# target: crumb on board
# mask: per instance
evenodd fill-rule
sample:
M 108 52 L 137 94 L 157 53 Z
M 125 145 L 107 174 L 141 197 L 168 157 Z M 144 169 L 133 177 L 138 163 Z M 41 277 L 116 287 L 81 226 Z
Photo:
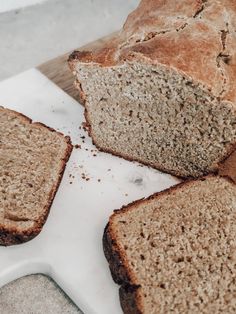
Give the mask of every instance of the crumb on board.
M 96 180 L 99 182 L 101 182 L 101 179 Z
M 81 145 L 77 144 L 73 146 L 75 147 L 73 148 L 77 149 L 81 149 Z

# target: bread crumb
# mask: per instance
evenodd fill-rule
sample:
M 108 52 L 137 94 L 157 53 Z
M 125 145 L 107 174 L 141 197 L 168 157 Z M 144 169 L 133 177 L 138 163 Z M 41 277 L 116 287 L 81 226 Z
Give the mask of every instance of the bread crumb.
M 77 144 L 73 146 L 75 147 L 73 148 L 80 149 L 81 149 L 81 145 Z

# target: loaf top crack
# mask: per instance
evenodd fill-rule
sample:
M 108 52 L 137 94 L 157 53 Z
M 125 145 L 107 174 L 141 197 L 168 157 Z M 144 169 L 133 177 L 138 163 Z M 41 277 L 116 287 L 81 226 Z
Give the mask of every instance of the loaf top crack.
M 108 66 L 121 64 L 128 59 L 141 59 L 146 58 L 146 62 L 155 63 L 173 67 L 177 70 L 182 72 L 207 87 L 215 96 L 221 96 L 230 101 L 236 102 L 236 91 L 234 84 L 236 77 L 236 4 L 230 0 L 183 0 L 181 1 L 143 0 L 137 9 L 129 15 L 123 28 L 117 36 L 108 42 L 103 47 L 99 47 L 92 52 L 76 52 L 71 56 L 71 60 L 76 59 L 80 60 L 80 62 L 97 63 L 103 66 Z M 222 34 L 225 34 L 224 38 L 224 42 L 222 42 Z M 216 60 L 220 58 L 219 62 Z M 222 88 L 224 91 L 222 95 Z M 226 80 L 227 84 L 223 81 Z

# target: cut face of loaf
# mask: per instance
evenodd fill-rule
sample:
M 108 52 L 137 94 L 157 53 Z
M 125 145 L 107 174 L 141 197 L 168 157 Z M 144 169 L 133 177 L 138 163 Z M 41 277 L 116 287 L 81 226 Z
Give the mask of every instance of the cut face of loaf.
M 16 112 L 0 107 L 0 245 L 10 245 L 28 241 L 38 234 L 46 220 L 52 202 L 58 187 L 64 171 L 66 163 L 70 155 L 72 148 L 69 138 L 39 123 L 34 123 L 26 117 Z
M 114 279 L 121 286 L 120 291 L 121 302 L 124 313 L 140 313 L 144 314 L 173 313 L 236 313 L 235 297 L 236 285 L 235 277 L 236 257 L 235 251 L 236 243 L 236 185 L 226 178 L 214 176 L 209 176 L 202 179 L 181 184 L 173 188 L 127 206 L 112 215 L 104 234 L 104 251 Z
M 167 1 L 151 1 L 143 0 L 136 11 L 129 16 L 121 33 L 93 51 L 75 52 L 70 56 L 69 63 L 77 78 L 76 84 L 85 103 L 86 117 L 94 143 L 101 149 L 131 160 L 135 160 L 182 177 L 197 176 L 217 171 L 219 163 L 227 157 L 236 147 L 236 90 L 234 86 L 236 79 L 236 6 L 229 1 L 183 1 L 179 2 Z

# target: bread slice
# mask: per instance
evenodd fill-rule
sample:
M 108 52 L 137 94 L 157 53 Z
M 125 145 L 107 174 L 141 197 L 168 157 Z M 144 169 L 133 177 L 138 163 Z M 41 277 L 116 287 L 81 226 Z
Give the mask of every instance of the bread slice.
M 76 51 L 69 57 L 69 66 L 76 76 L 76 85 L 85 104 L 87 121 L 93 141 L 100 149 L 131 160 L 135 160 L 181 177 L 198 177 L 217 170 L 219 162 L 228 156 L 236 147 L 236 91 L 235 87 L 236 75 L 236 6 L 233 0 L 183 0 L 179 1 L 165 0 L 142 0 L 138 8 L 130 14 L 122 30 L 118 35 L 91 51 Z
M 145 314 L 166 313 L 236 313 L 236 190 L 236 186 L 230 179 L 218 176 L 208 176 L 204 178 L 183 183 L 163 192 L 154 195 L 146 199 L 135 202 L 114 213 L 111 217 L 104 233 L 104 252 L 109 263 L 111 272 L 116 283 L 120 285 L 120 300 L 124 313 L 141 313 Z
M 40 123 L 34 123 L 28 118 L 19 113 L 0 107 L 0 245 L 12 245 L 28 241 L 37 235 L 41 230 L 47 218 L 50 208 L 63 174 L 66 163 L 71 153 L 72 147 L 69 137 L 65 137 L 61 134 L 47 127 Z

